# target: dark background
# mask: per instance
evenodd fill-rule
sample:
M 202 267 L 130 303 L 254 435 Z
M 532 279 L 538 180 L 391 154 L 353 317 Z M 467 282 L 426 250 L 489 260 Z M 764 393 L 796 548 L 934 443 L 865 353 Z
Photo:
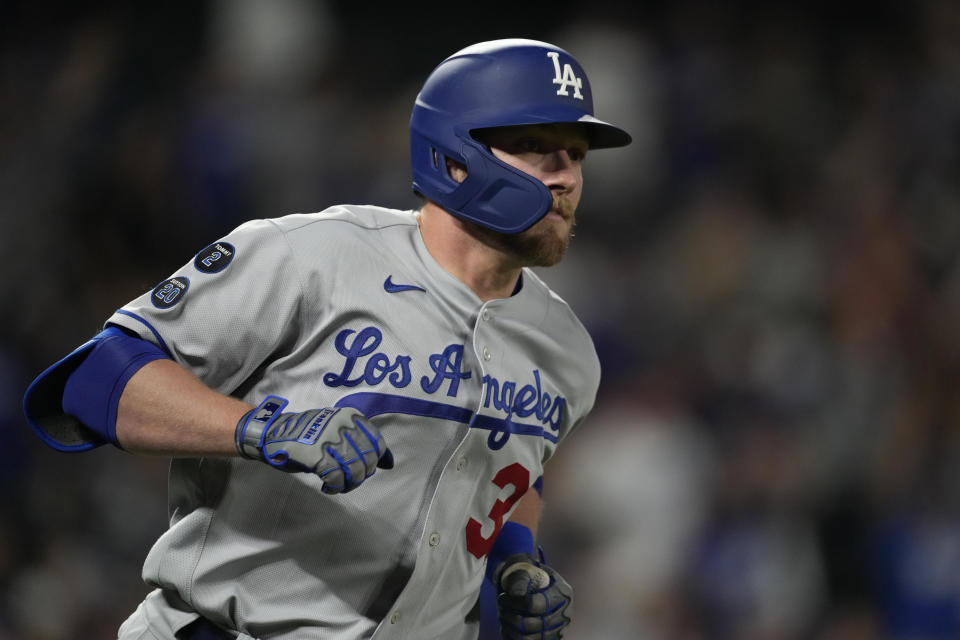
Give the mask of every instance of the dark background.
M 22 392 L 39 372 L 94 334 L 113 310 L 166 278 L 193 254 L 246 219 L 317 210 L 342 202 L 411 207 L 406 129 L 413 98 L 426 75 L 442 58 L 477 40 L 520 36 L 549 40 L 573 52 L 590 74 L 598 115 L 632 131 L 634 146 L 590 155 L 576 238 L 565 263 L 541 273 L 584 319 L 604 364 L 604 380 L 595 412 L 548 466 L 543 541 L 548 558 L 575 586 L 579 597 L 571 638 L 857 639 L 861 638 L 960 638 L 960 371 L 960 181 L 960 4 L 947 1 L 848 3 L 576 2 L 390 3 L 231 0 L 157 3 L 81 3 L 0 0 L 0 247 L 4 258 L 0 331 L 0 487 L 0 639 L 109 638 L 147 591 L 138 574 L 146 551 L 165 526 L 165 460 L 137 458 L 108 447 L 81 456 L 53 452 L 32 435 L 20 411 Z

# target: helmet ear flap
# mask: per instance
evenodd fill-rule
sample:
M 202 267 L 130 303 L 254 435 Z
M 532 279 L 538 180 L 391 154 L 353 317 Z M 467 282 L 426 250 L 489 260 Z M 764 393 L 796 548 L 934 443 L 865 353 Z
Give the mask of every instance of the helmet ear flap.
M 550 190 L 539 180 L 497 159 L 485 145 L 474 139 L 460 140 L 459 154 L 449 151 L 413 131 L 411 135 L 411 152 L 414 159 L 414 191 L 429 198 L 457 216 L 501 233 L 519 233 L 530 227 L 547 213 L 552 202 Z M 461 163 L 466 167 L 466 178 L 461 182 L 456 181 L 450 174 L 447 164 L 448 159 Z
M 452 193 L 460 184 L 450 175 L 447 165 L 447 158 L 455 159 L 447 151 L 424 136 L 411 131 L 411 155 L 415 172 L 413 186 L 414 191 L 435 200 L 440 201 L 443 197 Z
M 449 156 L 440 151 L 436 146 L 431 146 L 431 154 L 432 166 L 441 174 L 446 174 L 447 177 L 454 182 L 459 183 L 463 180 L 458 180 L 451 174 L 451 165 L 456 162 Z M 457 162 L 457 164 L 463 164 Z
M 456 203 L 456 210 L 464 217 L 484 226 L 503 233 L 520 233 L 534 224 L 548 212 L 553 200 L 550 190 L 539 180 L 499 160 L 481 143 L 472 141 L 463 146 L 462 150 L 466 161 L 467 177 L 463 184 L 462 199 Z

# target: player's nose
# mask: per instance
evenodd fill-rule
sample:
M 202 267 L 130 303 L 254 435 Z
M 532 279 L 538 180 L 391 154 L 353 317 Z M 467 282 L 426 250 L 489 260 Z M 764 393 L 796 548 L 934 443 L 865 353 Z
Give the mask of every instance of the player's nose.
M 561 188 L 566 191 L 574 188 L 580 180 L 580 167 L 571 157 L 567 149 L 557 149 L 545 155 L 542 169 L 545 173 L 543 180 L 546 185 L 551 188 Z

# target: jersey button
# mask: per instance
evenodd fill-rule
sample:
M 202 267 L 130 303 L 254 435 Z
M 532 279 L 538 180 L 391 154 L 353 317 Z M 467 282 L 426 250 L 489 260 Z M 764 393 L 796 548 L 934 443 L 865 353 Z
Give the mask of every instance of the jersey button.
M 390 619 L 390 623 L 392 624 L 396 624 L 399 620 L 400 616 L 400 612 L 398 611 L 394 611 L 391 616 Z
M 485 345 L 482 349 L 482 356 L 485 361 L 487 361 L 491 360 L 492 356 L 491 352 L 489 350 Z
M 429 546 L 436 547 L 440 542 L 440 534 L 436 532 L 432 532 L 429 537 Z
M 486 309 L 485 308 L 482 312 L 482 319 L 485 321 L 489 321 L 491 316 L 490 310 Z
M 467 459 L 466 457 L 462 457 L 458 459 L 456 466 L 457 471 L 461 471 L 466 467 L 467 463 Z

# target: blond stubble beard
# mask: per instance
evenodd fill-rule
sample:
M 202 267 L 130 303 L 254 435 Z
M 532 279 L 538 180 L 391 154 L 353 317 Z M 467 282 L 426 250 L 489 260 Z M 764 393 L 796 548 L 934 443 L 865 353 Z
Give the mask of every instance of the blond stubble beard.
M 488 229 L 468 221 L 462 221 L 464 226 L 471 235 L 484 244 L 507 255 L 520 266 L 531 267 L 548 267 L 559 263 L 565 255 L 571 240 L 576 222 L 574 205 L 553 193 L 553 203 L 550 210 L 559 212 L 569 223 L 569 229 L 557 222 L 543 218 L 528 229 L 518 234 L 506 234 Z

